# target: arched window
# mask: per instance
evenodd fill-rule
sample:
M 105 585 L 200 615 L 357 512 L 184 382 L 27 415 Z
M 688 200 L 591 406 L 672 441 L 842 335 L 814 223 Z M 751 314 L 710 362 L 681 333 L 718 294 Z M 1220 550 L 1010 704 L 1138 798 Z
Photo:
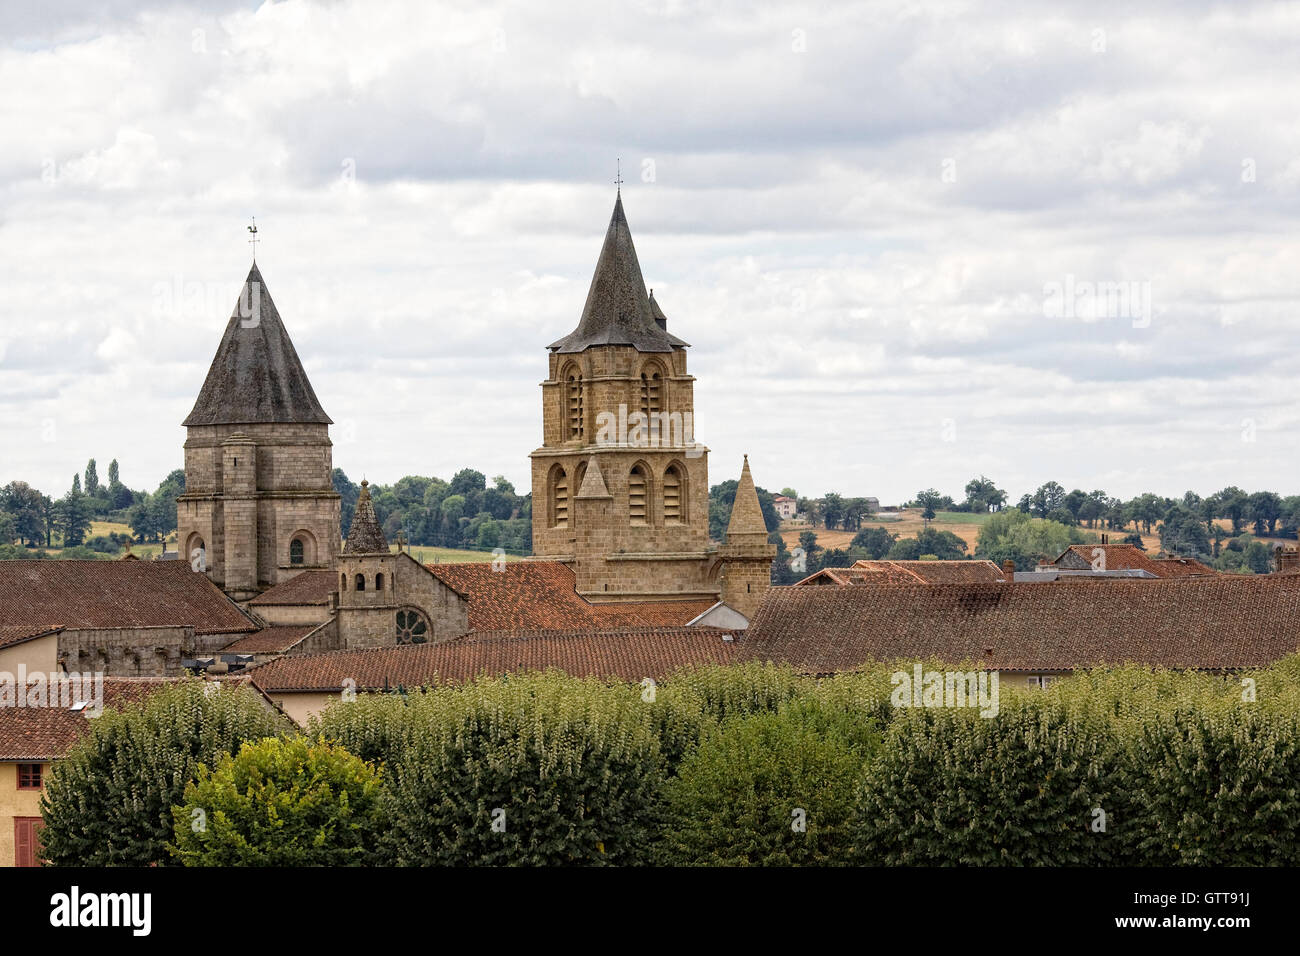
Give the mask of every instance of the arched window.
M 201 536 L 196 533 L 190 535 L 186 549 L 186 554 L 182 556 L 190 562 L 192 570 L 200 572 L 207 572 L 205 543 Z
M 289 555 L 291 565 L 300 565 L 304 564 L 304 555 L 305 553 L 304 544 L 301 538 L 295 538 L 290 542 Z
M 567 412 L 567 435 L 569 440 L 579 440 L 583 438 L 585 429 L 584 398 L 583 382 L 581 372 L 575 367 L 570 366 L 566 378 Z
M 646 468 L 641 464 L 637 464 L 632 469 L 629 476 L 628 491 L 628 508 L 630 524 L 636 526 L 647 526 L 647 505 L 648 483 Z
M 550 526 L 556 528 L 568 528 L 569 500 L 569 486 L 567 474 L 562 466 L 556 464 L 551 471 L 550 492 L 550 499 L 551 517 Z
M 366 589 L 364 574 L 357 573 L 355 577 L 355 590 L 359 592 L 364 592 Z
M 663 519 L 665 525 L 675 525 L 683 523 L 685 519 L 684 498 L 683 492 L 685 483 L 682 476 L 682 472 L 678 465 L 674 464 L 668 467 L 664 475 L 662 489 Z
M 347 574 L 342 572 L 341 577 L 340 587 L 341 591 L 347 591 Z
M 384 591 L 384 573 L 377 573 L 375 577 L 375 591 Z
M 401 609 L 396 612 L 396 638 L 398 644 L 423 644 L 429 639 L 431 632 L 427 619 L 419 611 L 412 609 Z

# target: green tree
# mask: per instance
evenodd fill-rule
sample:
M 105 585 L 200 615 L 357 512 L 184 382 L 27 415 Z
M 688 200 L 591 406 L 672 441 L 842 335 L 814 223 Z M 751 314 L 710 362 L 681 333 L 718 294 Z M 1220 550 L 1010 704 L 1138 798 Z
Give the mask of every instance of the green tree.
M 898 537 L 883 527 L 862 529 L 856 534 L 851 543 L 850 548 L 864 550 L 869 559 L 882 559 L 889 551 Z
M 89 732 L 54 767 L 40 805 L 45 824 L 42 836 L 44 858 L 55 865 L 98 866 L 166 864 L 171 857 L 166 847 L 173 837 L 172 807 L 181 803 L 186 785 L 193 779 L 200 764 L 212 765 L 220 755 L 234 753 L 244 741 L 279 735 L 290 728 L 255 691 L 189 679 L 153 693 L 142 703 L 131 704 L 121 711 L 107 710 L 93 721 Z
M 736 716 L 725 721 L 680 763 L 677 776 L 665 786 L 664 824 L 657 859 L 671 865 L 841 865 L 849 863 L 855 787 L 880 742 L 873 723 L 859 711 L 833 708 L 805 698 L 782 707 L 778 712 Z
M 95 458 L 90 458 L 85 470 L 85 476 L 84 491 L 86 495 L 93 498 L 98 496 L 100 488 Z
M 12 516 L 16 535 L 30 546 L 38 545 L 44 533 L 44 496 L 26 482 L 14 480 L 0 490 L 0 509 Z
M 578 680 L 550 672 L 544 675 L 517 674 L 385 701 L 333 705 L 323 719 L 345 747 L 354 734 L 373 740 L 377 723 L 396 735 L 384 771 L 383 809 L 387 824 L 381 842 L 385 862 L 398 865 L 620 865 L 647 861 L 664 770 L 659 740 L 639 688 Z M 395 709 L 398 717 L 375 716 L 377 712 Z
M 1008 509 L 993 515 L 979 528 L 974 556 L 992 561 L 1000 565 L 1010 559 L 1020 571 L 1032 570 L 1041 556 L 1053 560 L 1070 545 L 1096 539 L 1076 528 L 1041 518 L 1035 518 L 1020 509 Z
M 984 475 L 980 475 L 968 482 L 965 488 L 967 510 L 977 513 L 1000 510 L 1007 499 L 1007 492 L 997 488 L 995 483 Z
M 374 767 L 340 747 L 296 737 L 244 742 L 236 756 L 221 753 L 214 768 L 199 766 L 197 779 L 185 788 L 184 803 L 173 808 L 174 856 L 187 866 L 357 866 L 370 862 L 382 824 L 379 808 L 380 780 Z
M 91 509 L 87 497 L 75 488 L 58 501 L 57 508 L 56 523 L 63 540 L 64 548 L 79 546 L 84 543 L 87 533 L 91 527 Z
M 832 530 L 838 526 L 843 517 L 844 511 L 844 504 L 843 499 L 838 493 L 828 492 L 823 497 L 821 504 L 821 513 L 827 530 Z

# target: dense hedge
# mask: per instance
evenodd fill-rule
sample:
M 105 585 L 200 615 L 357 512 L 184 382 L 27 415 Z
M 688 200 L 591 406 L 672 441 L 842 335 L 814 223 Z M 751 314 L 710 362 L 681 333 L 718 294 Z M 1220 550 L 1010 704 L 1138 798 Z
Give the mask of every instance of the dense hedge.
M 839 865 L 848 864 L 854 794 L 863 766 L 880 743 L 873 722 L 829 703 L 811 698 L 790 700 L 777 711 L 732 715 L 717 725 L 679 766 L 677 776 L 665 784 L 665 803 L 656 862 L 673 865 Z
M 856 810 L 858 862 L 893 865 L 1096 865 L 1114 860 L 1115 829 L 1122 815 L 1110 802 L 1116 792 L 1117 768 L 1111 735 L 1101 719 L 1074 717 L 1056 702 L 1003 693 L 999 716 L 986 719 L 973 709 L 905 709 L 894 718 L 879 759 L 867 769 Z M 1104 831 L 1093 831 L 1092 822 L 1103 818 L 1094 809 L 1106 814 Z
M 284 766 L 310 766 L 305 743 L 253 746 L 248 769 L 231 757 L 242 743 L 282 734 L 285 726 L 254 696 L 185 683 L 121 714 L 106 714 L 52 774 L 44 803 L 46 855 L 55 863 L 165 863 L 174 824 L 195 808 L 229 807 L 226 834 L 239 853 L 176 833 L 176 847 L 187 862 L 252 862 L 270 841 L 269 813 L 300 812 L 291 852 L 406 865 L 535 865 L 668 863 L 686 865 L 1219 865 L 1300 864 L 1300 654 L 1256 673 L 1218 677 L 1127 667 L 1081 674 L 1040 691 L 1002 682 L 998 715 L 982 718 L 974 708 L 893 708 L 890 675 L 911 662 L 818 681 L 769 664 L 701 668 L 640 685 L 569 678 L 552 671 L 335 702 L 308 729 L 307 738 L 331 743 L 326 775 L 340 786 L 276 782 Z M 381 834 L 370 857 L 347 837 L 373 822 Z M 375 820 L 353 820 L 356 794 L 374 795 Z M 379 779 L 348 775 L 368 762 Z M 201 763 L 213 769 L 186 793 Z
M 182 802 L 184 790 L 202 764 L 214 765 L 220 756 L 232 754 L 242 743 L 289 732 L 290 724 L 267 707 L 265 700 L 248 688 L 235 689 L 208 682 L 189 680 L 153 693 L 144 703 L 107 711 L 93 720 L 91 731 L 52 770 L 41 805 L 45 825 L 41 835 L 44 860 L 53 864 L 94 866 L 167 864 L 171 859 L 167 846 L 173 835 L 172 807 Z
M 401 710 L 402 733 L 394 733 L 391 713 L 380 721 L 381 733 L 390 744 L 382 802 L 386 823 L 380 846 L 384 861 L 400 865 L 508 865 L 633 864 L 647 860 L 664 764 L 646 707 L 635 688 L 571 679 L 554 673 L 527 678 L 484 679 L 461 688 L 441 688 L 422 694 L 368 703 L 367 712 Z M 322 723 L 323 732 L 350 747 L 353 739 L 373 740 L 351 705 L 340 705 Z

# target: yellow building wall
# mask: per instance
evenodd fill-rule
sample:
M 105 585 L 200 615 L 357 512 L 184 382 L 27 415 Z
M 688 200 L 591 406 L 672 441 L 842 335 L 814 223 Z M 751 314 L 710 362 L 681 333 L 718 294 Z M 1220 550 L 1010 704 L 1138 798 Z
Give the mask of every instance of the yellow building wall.
M 37 817 L 41 816 L 39 804 L 43 791 L 17 789 L 17 763 L 4 762 L 0 764 L 0 866 L 11 867 L 15 865 L 15 817 Z M 45 780 L 51 769 L 50 763 L 43 763 L 41 779 Z
M 271 693 L 270 697 L 278 705 L 300 726 L 305 726 L 311 716 L 318 714 L 330 704 L 340 700 L 341 695 L 337 693 L 308 692 L 304 693 Z
M 58 647 L 58 634 L 52 634 L 45 637 L 20 643 L 0 650 L 0 673 L 10 673 L 16 679 L 20 664 L 25 665 L 27 673 L 40 672 L 49 675 L 57 672 Z

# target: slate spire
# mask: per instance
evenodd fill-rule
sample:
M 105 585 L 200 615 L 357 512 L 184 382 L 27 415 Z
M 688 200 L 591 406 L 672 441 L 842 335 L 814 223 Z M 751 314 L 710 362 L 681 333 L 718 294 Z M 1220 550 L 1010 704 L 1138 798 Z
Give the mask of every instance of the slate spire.
M 253 263 L 193 409 L 182 425 L 187 426 L 259 423 L 332 423 L 316 396 L 255 262 Z
M 378 522 L 369 491 L 368 481 L 363 479 L 359 496 L 343 553 L 368 554 L 387 553 L 389 549 L 385 536 Z
M 656 323 L 619 194 L 617 198 L 578 327 L 567 336 L 548 346 L 562 353 L 576 353 L 597 345 L 629 345 L 642 352 L 671 352 L 675 346 L 667 333 Z

